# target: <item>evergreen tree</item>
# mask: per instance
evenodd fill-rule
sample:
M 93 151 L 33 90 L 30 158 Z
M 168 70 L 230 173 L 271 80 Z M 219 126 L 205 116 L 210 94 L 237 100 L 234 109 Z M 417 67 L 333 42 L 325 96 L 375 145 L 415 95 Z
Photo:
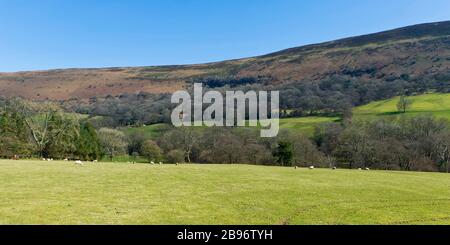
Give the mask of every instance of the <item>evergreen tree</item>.
M 19 116 L 21 115 L 15 111 L 10 107 L 5 107 L 3 111 L 0 114 L 0 157 L 4 157 L 11 158 L 15 156 L 29 156 L 31 153 L 31 147 L 28 141 L 28 131 L 23 119 Z
M 82 160 L 97 160 L 102 157 L 102 153 L 100 141 L 94 128 L 89 122 L 85 122 L 80 125 L 80 130 L 79 137 L 77 141 L 77 150 L 76 155 Z
M 292 143 L 284 141 L 280 141 L 279 143 L 278 141 L 278 146 L 276 149 L 274 153 L 274 156 L 277 160 L 278 164 L 282 165 L 283 166 L 289 166 L 292 164 L 293 156 L 293 148 Z

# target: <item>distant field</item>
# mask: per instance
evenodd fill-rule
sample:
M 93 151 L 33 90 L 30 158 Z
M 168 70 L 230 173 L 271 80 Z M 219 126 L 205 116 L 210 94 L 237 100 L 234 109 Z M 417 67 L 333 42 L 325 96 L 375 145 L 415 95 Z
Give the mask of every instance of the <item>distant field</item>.
M 404 115 L 409 115 L 430 114 L 440 118 L 446 118 L 450 120 L 450 93 L 448 94 L 428 94 L 409 97 L 413 102 L 410 109 Z M 354 108 L 353 113 L 355 119 L 362 118 L 369 118 L 391 116 L 398 116 L 396 105 L 399 99 L 397 96 L 395 98 L 374 102 Z M 284 118 L 280 119 L 280 129 L 286 129 L 291 130 L 309 135 L 313 135 L 314 128 L 317 124 L 329 122 L 335 122 L 339 121 L 339 117 L 300 117 L 296 118 Z M 146 136 L 153 137 L 163 133 L 171 127 L 167 124 L 155 124 L 142 127 L 138 127 L 124 128 L 126 133 L 138 132 Z
M 441 118 L 445 118 L 450 120 L 450 93 L 446 94 L 441 94 L 434 93 L 430 94 L 427 94 L 407 97 L 412 100 L 412 105 L 405 114 L 399 114 L 396 107 L 399 97 L 395 97 L 390 99 L 380 101 L 372 102 L 366 105 L 355 107 L 353 111 L 353 115 L 355 119 L 365 119 L 384 117 L 389 117 L 401 115 L 412 116 L 428 114 Z M 340 118 L 332 117 L 301 117 L 297 118 L 287 118 L 279 120 L 281 128 L 294 129 L 305 134 L 309 135 L 314 131 L 314 126 L 320 123 L 338 121 Z
M 154 125 L 150 125 L 138 127 L 125 127 L 121 129 L 128 135 L 131 134 L 136 133 L 148 138 L 152 138 L 161 134 L 162 134 L 171 128 L 171 125 L 167 124 L 152 124 Z
M 89 163 L 83 166 L 77 166 L 68 162 L 18 161 L 0 160 L 0 224 L 450 224 L 450 175 L 437 173 L 400 172 L 315 169 L 316 170 L 244 165 L 162 165 L 111 163 Z
M 450 119 L 450 94 L 438 94 L 435 93 L 431 94 L 427 94 L 415 96 L 407 97 L 413 101 L 410 109 L 408 109 L 406 115 L 415 115 L 419 114 L 428 113 L 434 115 L 438 117 Z M 397 110 L 396 105 L 400 97 L 394 97 L 396 98 L 369 103 L 369 104 L 357 107 L 354 110 L 354 114 L 356 117 L 379 116 L 385 116 L 396 115 Z
M 300 117 L 298 118 L 284 118 L 280 119 L 280 128 L 283 129 L 295 130 L 295 131 L 304 133 L 310 135 L 314 132 L 315 125 L 322 123 L 332 122 L 336 122 L 340 119 L 337 117 Z
M 330 122 L 334 122 L 340 119 L 336 117 L 300 117 L 298 118 L 284 118 L 280 119 L 280 129 L 287 129 L 292 130 L 310 135 L 314 132 L 314 126 L 320 123 Z M 162 134 L 172 127 L 168 124 L 155 124 L 153 125 L 149 125 L 145 126 L 137 127 L 122 128 L 126 134 L 138 133 L 147 137 L 152 138 L 158 136 Z

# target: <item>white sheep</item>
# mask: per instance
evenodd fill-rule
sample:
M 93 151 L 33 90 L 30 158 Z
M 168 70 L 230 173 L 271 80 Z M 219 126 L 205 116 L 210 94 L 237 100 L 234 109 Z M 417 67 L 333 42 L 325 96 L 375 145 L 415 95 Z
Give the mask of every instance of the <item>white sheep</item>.
M 311 170 L 315 168 L 314 166 L 310 166 L 309 169 L 311 169 Z
M 77 161 L 76 159 L 75 164 L 80 165 L 84 165 L 82 161 L 78 160 Z
M 164 162 L 159 162 L 159 165 L 162 165 L 163 163 Z
M 46 158 L 42 158 L 43 161 L 46 161 Z
M 358 168 L 358 170 L 362 170 L 362 168 Z
M 62 160 L 67 161 L 68 161 L 68 158 L 65 158 Z
M 93 160 L 93 162 L 98 162 L 98 160 Z
M 366 170 L 370 170 L 367 166 L 365 169 Z
M 153 161 L 149 162 L 153 165 L 156 163 Z

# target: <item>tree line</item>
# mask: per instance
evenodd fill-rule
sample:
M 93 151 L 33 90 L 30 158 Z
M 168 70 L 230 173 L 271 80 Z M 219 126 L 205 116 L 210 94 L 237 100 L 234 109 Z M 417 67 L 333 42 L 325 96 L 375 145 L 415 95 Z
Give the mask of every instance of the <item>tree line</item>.
M 450 163 L 450 133 L 449 122 L 444 119 L 438 119 L 430 115 L 411 116 L 399 114 L 400 116 L 372 119 L 353 120 L 347 119 L 340 122 L 319 124 L 315 128 L 313 135 L 309 137 L 291 130 L 281 130 L 277 138 L 260 138 L 257 131 L 252 128 L 193 128 L 189 127 L 172 129 L 161 135 L 150 140 L 154 155 L 147 152 L 146 156 L 155 161 L 163 159 L 169 162 L 222 163 L 230 164 L 235 163 L 287 166 L 345 168 L 364 168 L 388 170 L 433 171 L 449 172 Z M 141 154 L 142 144 L 150 141 L 138 134 L 129 136 L 129 154 Z
M 410 116 L 402 115 L 397 117 L 360 120 L 338 124 L 324 124 L 317 127 L 316 128 L 313 138 L 320 151 L 329 156 L 333 157 L 334 164 L 341 167 L 350 168 L 367 168 L 390 170 L 438 171 L 449 172 L 450 152 L 450 135 L 449 122 L 444 119 L 438 119 L 430 115 Z
M 394 117 L 357 120 L 345 120 L 335 123 L 328 123 L 317 125 L 312 138 L 290 130 L 282 130 L 277 138 L 262 138 L 258 137 L 256 130 L 248 128 L 206 128 L 196 129 L 188 128 L 174 129 L 156 139 L 155 143 L 160 149 L 161 154 L 177 156 L 175 162 L 220 163 L 243 163 L 288 166 L 303 166 L 351 168 L 364 168 L 390 170 L 425 171 L 434 171 L 449 172 L 450 163 L 450 135 L 449 122 L 444 119 L 438 119 L 430 115 L 411 116 L 407 115 L 401 115 Z
M 0 112 L 0 156 L 4 158 L 10 158 L 18 156 L 25 157 L 50 157 L 59 159 L 68 158 L 73 158 L 87 160 L 92 160 L 102 158 L 102 151 L 97 133 L 94 127 L 78 115 L 66 113 L 56 104 L 49 102 L 36 103 L 20 99 L 12 99 L 3 102 Z
M 259 138 L 259 129 L 243 127 L 193 127 L 171 128 L 151 137 L 138 133 L 125 134 L 123 130 L 91 124 L 89 116 L 65 112 L 59 105 L 51 102 L 35 102 L 19 99 L 1 100 L 0 121 L 0 158 L 12 158 L 19 156 L 23 158 L 38 157 L 61 159 L 99 160 L 104 157 L 113 160 L 115 156 L 128 155 L 134 162 L 139 156 L 148 162 L 193 163 L 222 163 L 229 164 L 238 163 L 289 166 L 302 166 L 356 168 L 366 168 L 392 170 L 439 171 L 448 172 L 450 159 L 450 123 L 444 119 L 438 119 L 430 115 L 411 116 L 407 114 L 400 114 L 382 118 L 354 119 L 350 116 L 339 122 L 320 124 L 315 127 L 314 134 L 310 137 L 291 130 L 281 130 L 279 136 L 272 138 Z M 397 106 L 400 112 L 404 112 L 411 104 L 408 98 L 401 97 Z

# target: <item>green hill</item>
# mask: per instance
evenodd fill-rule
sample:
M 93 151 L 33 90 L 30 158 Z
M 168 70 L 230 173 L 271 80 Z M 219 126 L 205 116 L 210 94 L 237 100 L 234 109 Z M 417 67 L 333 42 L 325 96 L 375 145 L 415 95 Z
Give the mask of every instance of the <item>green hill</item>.
M 428 113 L 436 116 L 437 117 L 450 119 L 450 94 L 443 94 L 432 93 L 428 94 L 407 97 L 412 101 L 411 108 L 404 114 L 409 115 L 415 115 L 419 114 Z M 354 116 L 357 117 L 384 116 L 397 115 L 397 109 L 396 105 L 399 100 L 399 96 L 391 99 L 373 102 L 363 106 L 356 107 L 354 110 Z

